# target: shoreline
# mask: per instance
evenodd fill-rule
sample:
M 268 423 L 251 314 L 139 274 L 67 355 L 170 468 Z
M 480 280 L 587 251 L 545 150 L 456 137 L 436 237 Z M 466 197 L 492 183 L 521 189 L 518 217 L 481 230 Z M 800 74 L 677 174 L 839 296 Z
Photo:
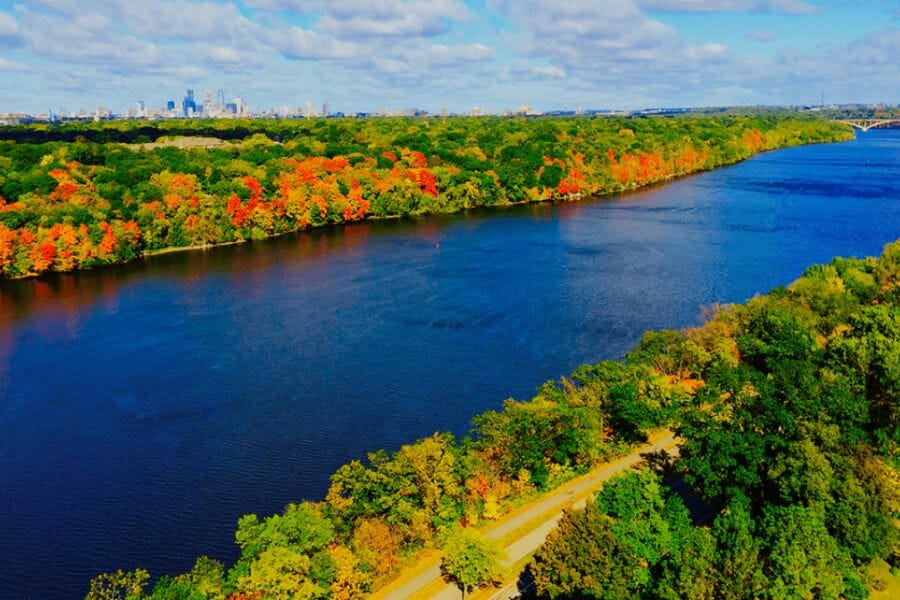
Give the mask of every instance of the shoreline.
M 640 191 L 664 186 L 674 181 L 711 172 L 745 162 L 763 154 L 804 146 L 844 143 L 855 140 L 857 136 L 854 130 L 852 139 L 844 140 L 788 145 L 758 152 L 746 158 L 716 166 L 678 174 L 670 174 L 661 179 L 641 184 L 621 185 L 618 189 L 588 194 L 576 193 L 563 197 L 553 196 L 543 199 L 518 201 L 479 206 L 450 211 L 437 211 L 414 215 L 400 215 L 368 216 L 358 221 L 338 223 L 326 223 L 316 226 L 299 227 L 289 230 L 268 235 L 259 240 L 245 239 L 198 245 L 175 246 L 143 251 L 132 260 L 98 265 L 66 271 L 46 271 L 39 274 L 8 278 L 0 277 L 0 281 L 13 281 L 32 280 L 80 272 L 95 271 L 122 265 L 132 264 L 141 259 L 147 259 L 157 256 L 185 252 L 204 251 L 256 241 L 262 242 L 292 234 L 346 226 L 369 221 L 385 221 L 458 214 L 473 211 L 487 211 L 529 205 L 560 204 L 593 200 L 602 201 Z

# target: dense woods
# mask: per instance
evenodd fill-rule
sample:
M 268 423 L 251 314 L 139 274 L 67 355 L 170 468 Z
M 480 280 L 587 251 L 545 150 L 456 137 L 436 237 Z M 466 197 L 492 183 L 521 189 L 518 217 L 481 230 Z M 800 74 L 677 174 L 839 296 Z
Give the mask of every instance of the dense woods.
M 324 501 L 291 504 L 280 514 L 261 518 L 252 514 L 239 519 L 235 538 L 241 557 L 231 567 L 202 556 L 189 573 L 161 577 L 149 590 L 144 570 L 102 574 L 92 581 L 88 598 L 173 599 L 358 598 L 382 584 L 399 566 L 425 548 L 442 547 L 457 557 L 460 531 L 500 517 L 506 511 L 645 440 L 651 429 L 674 425 L 684 440 L 676 470 L 710 509 L 711 520 L 694 522 L 680 497 L 670 492 L 654 472 L 632 473 L 608 484 L 588 509 L 567 515 L 530 566 L 541 597 L 654 598 L 864 598 L 880 581 L 870 573 L 873 565 L 900 567 L 900 542 L 896 524 L 900 503 L 897 445 L 900 431 L 900 240 L 887 246 L 881 258 L 843 259 L 809 269 L 797 282 L 741 305 L 715 308 L 704 325 L 682 331 L 648 332 L 627 359 L 582 366 L 568 378 L 544 384 L 530 401 L 508 400 L 502 408 L 475 417 L 470 437 L 436 434 L 391 452 L 379 451 L 338 468 Z M 463 582 L 468 572 L 451 564 L 446 568 Z
M 0 131 L 0 194 L 0 277 L 15 278 L 123 262 L 154 251 L 261 239 L 291 231 L 370 218 L 409 216 L 523 202 L 570 199 L 620 191 L 743 160 L 761 151 L 798 144 L 844 140 L 853 136 L 848 126 L 808 119 L 726 116 L 665 118 L 512 118 L 255 120 L 236 123 L 181 120 L 151 124 L 130 122 L 10 127 Z
M 900 429 L 900 242 L 888 246 L 880 260 L 835 260 L 831 265 L 811 267 L 796 283 L 744 304 L 720 310 L 703 328 L 682 333 L 647 334 L 641 344 L 643 356 L 671 376 L 688 375 L 705 381 L 674 418 L 683 442 L 675 470 L 707 503 L 713 516 L 692 523 L 682 498 L 664 487 L 656 473 L 632 473 L 606 485 L 596 501 L 584 510 L 568 514 L 535 557 L 531 568 L 541 597 L 729 599 L 734 598 L 862 598 L 885 585 L 887 570 L 900 568 L 900 542 L 897 519 L 900 514 L 900 473 L 897 453 Z

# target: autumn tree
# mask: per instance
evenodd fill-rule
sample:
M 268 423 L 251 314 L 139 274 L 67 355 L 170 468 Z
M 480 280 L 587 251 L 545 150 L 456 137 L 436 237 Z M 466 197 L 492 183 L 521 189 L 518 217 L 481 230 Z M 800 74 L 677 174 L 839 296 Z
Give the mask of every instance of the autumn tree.
M 121 570 L 110 573 L 103 573 L 93 578 L 90 583 L 90 588 L 84 600 L 140 600 L 143 596 L 143 591 L 149 579 L 149 573 L 145 570 L 140 568 L 126 573 Z
M 326 591 L 311 578 L 311 561 L 309 557 L 280 546 L 274 546 L 263 551 L 249 566 L 249 573 L 237 580 L 237 591 L 244 593 L 262 592 L 265 598 L 276 600 L 310 600 L 323 597 Z
M 55 128 L 28 127 L 9 133 L 20 143 L 0 142 L 0 224 L 17 235 L 16 253 L 9 258 L 8 241 L 0 240 L 0 275 L 20 277 L 129 261 L 145 250 L 261 239 L 291 231 L 376 217 L 420 215 L 517 202 L 578 198 L 585 194 L 608 193 L 740 160 L 764 149 L 807 142 L 845 139 L 851 135 L 843 126 L 822 121 L 774 120 L 732 117 L 727 120 L 710 118 L 625 120 L 621 119 L 483 120 L 477 125 L 453 118 L 437 123 L 389 119 L 349 121 L 324 125 L 263 121 L 216 125 L 215 131 L 169 122 L 152 124 L 165 146 L 151 149 L 78 140 L 43 144 L 61 133 Z M 137 142 L 148 134 L 117 125 L 66 125 L 65 135 Z M 173 145 L 179 135 L 193 133 L 243 139 L 224 148 L 199 151 Z M 90 244 L 79 238 L 77 248 L 41 233 L 57 225 L 90 228 Z M 123 227 L 133 221 L 139 229 L 136 237 L 124 236 Z
M 359 568 L 359 561 L 352 551 L 344 546 L 338 545 L 329 549 L 330 557 L 334 565 L 335 575 L 330 587 L 331 599 L 336 600 L 357 600 L 363 598 L 371 582 L 371 576 Z
M 458 585 L 462 589 L 464 599 L 470 590 L 499 579 L 502 573 L 503 563 L 507 558 L 501 540 L 490 539 L 475 528 L 456 528 L 449 533 L 443 546 L 444 556 L 441 567 L 444 576 Z
M 353 544 L 360 561 L 378 576 L 385 575 L 399 565 L 398 551 L 400 547 L 398 537 L 382 519 L 372 518 L 374 519 L 361 519 L 357 524 L 353 533 Z

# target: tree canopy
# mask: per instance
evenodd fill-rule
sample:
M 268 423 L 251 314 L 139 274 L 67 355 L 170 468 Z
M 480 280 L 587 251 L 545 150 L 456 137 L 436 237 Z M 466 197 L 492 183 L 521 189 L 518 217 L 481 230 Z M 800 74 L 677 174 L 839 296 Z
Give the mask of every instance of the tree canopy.
M 821 121 L 763 117 L 685 117 L 628 119 L 553 118 L 537 119 L 357 119 L 286 121 L 261 120 L 210 123 L 179 120 L 149 124 L 124 122 L 0 128 L 0 161 L 0 277 L 15 278 L 124 262 L 160 249 L 258 240 L 283 233 L 374 218 L 403 217 L 522 202 L 575 199 L 587 195 L 611 193 L 742 160 L 764 150 L 803 143 L 842 140 L 853 136 L 848 126 Z
M 487 538 L 475 528 L 457 528 L 450 532 L 443 546 L 444 556 L 442 563 L 442 572 L 462 589 L 464 599 L 469 591 L 484 584 L 498 579 L 502 573 L 502 561 L 507 557 L 501 540 Z
M 679 403 L 671 418 L 683 440 L 677 467 L 685 481 L 716 510 L 710 522 L 686 523 L 680 497 L 661 490 L 657 476 L 650 473 L 630 474 L 607 485 L 595 503 L 582 512 L 569 514 L 535 557 L 532 569 L 541 597 L 745 598 L 865 598 L 869 565 L 886 562 L 894 569 L 900 567 L 900 540 L 897 523 L 900 506 L 897 403 L 897 358 L 900 354 L 900 313 L 896 311 L 899 241 L 888 245 L 880 259 L 837 259 L 830 265 L 810 267 L 798 281 L 741 305 L 719 309 L 705 326 L 694 331 L 648 333 L 628 359 L 675 378 L 686 377 L 701 381 L 690 401 Z

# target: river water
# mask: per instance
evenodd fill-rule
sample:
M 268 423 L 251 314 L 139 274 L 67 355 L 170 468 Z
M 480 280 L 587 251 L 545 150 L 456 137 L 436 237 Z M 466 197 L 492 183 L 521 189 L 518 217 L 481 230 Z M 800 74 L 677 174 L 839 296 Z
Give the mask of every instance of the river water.
M 569 373 L 582 363 L 622 357 L 647 328 L 678 328 L 699 323 L 704 305 L 741 301 L 797 278 L 806 266 L 842 256 L 878 254 L 885 243 L 900 237 L 900 131 L 871 131 L 848 143 L 797 148 L 762 155 L 742 164 L 616 198 L 557 205 L 536 205 L 406 221 L 367 223 L 212 250 L 159 256 L 124 266 L 0 285 L 0 598 L 83 598 L 90 577 L 98 572 L 144 566 L 155 576 L 188 570 L 200 553 L 230 562 L 237 555 L 232 534 L 240 514 L 272 514 L 291 501 L 322 498 L 331 472 L 348 460 L 382 447 L 390 450 L 438 430 L 466 434 L 471 417 L 512 397 L 526 400 L 541 382 Z

